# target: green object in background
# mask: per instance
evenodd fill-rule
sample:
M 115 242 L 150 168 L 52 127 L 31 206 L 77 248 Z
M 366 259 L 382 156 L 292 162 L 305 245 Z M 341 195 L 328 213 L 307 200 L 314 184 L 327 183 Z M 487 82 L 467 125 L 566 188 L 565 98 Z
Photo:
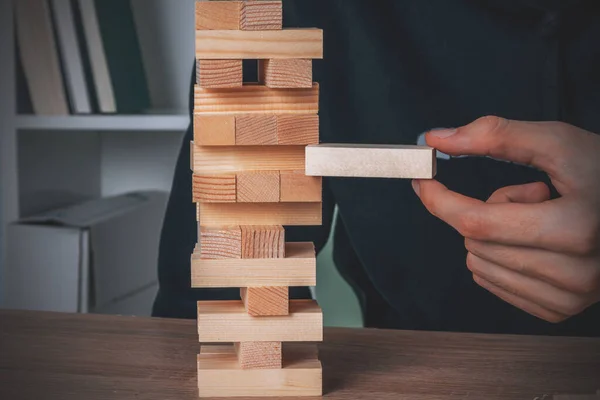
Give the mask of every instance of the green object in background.
M 135 114 L 147 111 L 151 105 L 150 98 L 140 45 L 137 33 L 130 0 L 94 0 L 104 47 L 116 101 L 117 114 Z

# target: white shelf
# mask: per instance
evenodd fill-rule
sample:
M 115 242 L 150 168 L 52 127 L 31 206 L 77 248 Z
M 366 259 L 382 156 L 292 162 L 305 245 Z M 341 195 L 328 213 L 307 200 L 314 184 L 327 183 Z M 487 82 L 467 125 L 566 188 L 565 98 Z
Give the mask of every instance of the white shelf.
M 97 132 L 100 131 L 153 131 L 157 132 L 180 131 L 184 131 L 188 129 L 190 119 L 188 115 L 101 115 L 79 116 L 49 116 L 25 115 L 17 117 L 16 126 L 18 130 L 38 130 L 85 131 Z

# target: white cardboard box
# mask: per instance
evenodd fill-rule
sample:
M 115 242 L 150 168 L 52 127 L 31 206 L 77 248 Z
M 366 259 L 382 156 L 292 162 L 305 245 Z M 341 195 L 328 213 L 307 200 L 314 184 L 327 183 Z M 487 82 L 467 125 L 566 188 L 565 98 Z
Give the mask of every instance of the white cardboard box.
M 95 200 L 30 217 L 9 226 L 7 233 L 7 257 L 4 304 L 6 308 L 66 312 L 104 312 L 149 315 L 150 305 L 146 304 L 156 289 L 158 250 L 161 229 L 168 195 L 163 192 L 138 192 Z

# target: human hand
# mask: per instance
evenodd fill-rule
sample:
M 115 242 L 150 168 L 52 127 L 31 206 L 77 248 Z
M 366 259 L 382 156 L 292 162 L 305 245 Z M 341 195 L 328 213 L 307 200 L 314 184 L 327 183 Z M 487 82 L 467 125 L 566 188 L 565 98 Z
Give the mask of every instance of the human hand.
M 451 191 L 435 180 L 417 180 L 413 185 L 422 202 L 431 213 L 449 224 L 465 237 L 465 245 L 468 251 L 466 263 L 476 283 L 507 302 L 533 315 L 551 322 L 560 322 L 583 311 L 600 300 L 600 159 L 600 136 L 564 123 L 554 122 L 541 123 L 510 121 L 496 117 L 484 117 L 462 128 L 429 132 L 426 137 L 427 144 L 449 155 L 482 155 L 533 166 L 548 173 L 561 198 L 551 200 L 549 188 L 543 182 L 502 188 L 495 192 L 486 203 Z

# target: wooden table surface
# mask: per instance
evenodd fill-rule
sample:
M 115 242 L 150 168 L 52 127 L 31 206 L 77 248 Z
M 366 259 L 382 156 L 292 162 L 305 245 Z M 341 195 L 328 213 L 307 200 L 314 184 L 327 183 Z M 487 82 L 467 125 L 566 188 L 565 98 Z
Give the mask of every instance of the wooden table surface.
M 508 336 L 343 329 L 325 329 L 325 341 L 320 347 L 324 371 L 325 398 L 335 399 L 526 399 L 531 400 L 554 394 L 593 394 L 600 388 L 600 339 Z M 104 316 L 0 311 L 0 400 L 33 399 L 39 400 L 60 399 L 95 400 L 116 399 L 197 399 L 195 362 L 199 347 L 194 321 Z

